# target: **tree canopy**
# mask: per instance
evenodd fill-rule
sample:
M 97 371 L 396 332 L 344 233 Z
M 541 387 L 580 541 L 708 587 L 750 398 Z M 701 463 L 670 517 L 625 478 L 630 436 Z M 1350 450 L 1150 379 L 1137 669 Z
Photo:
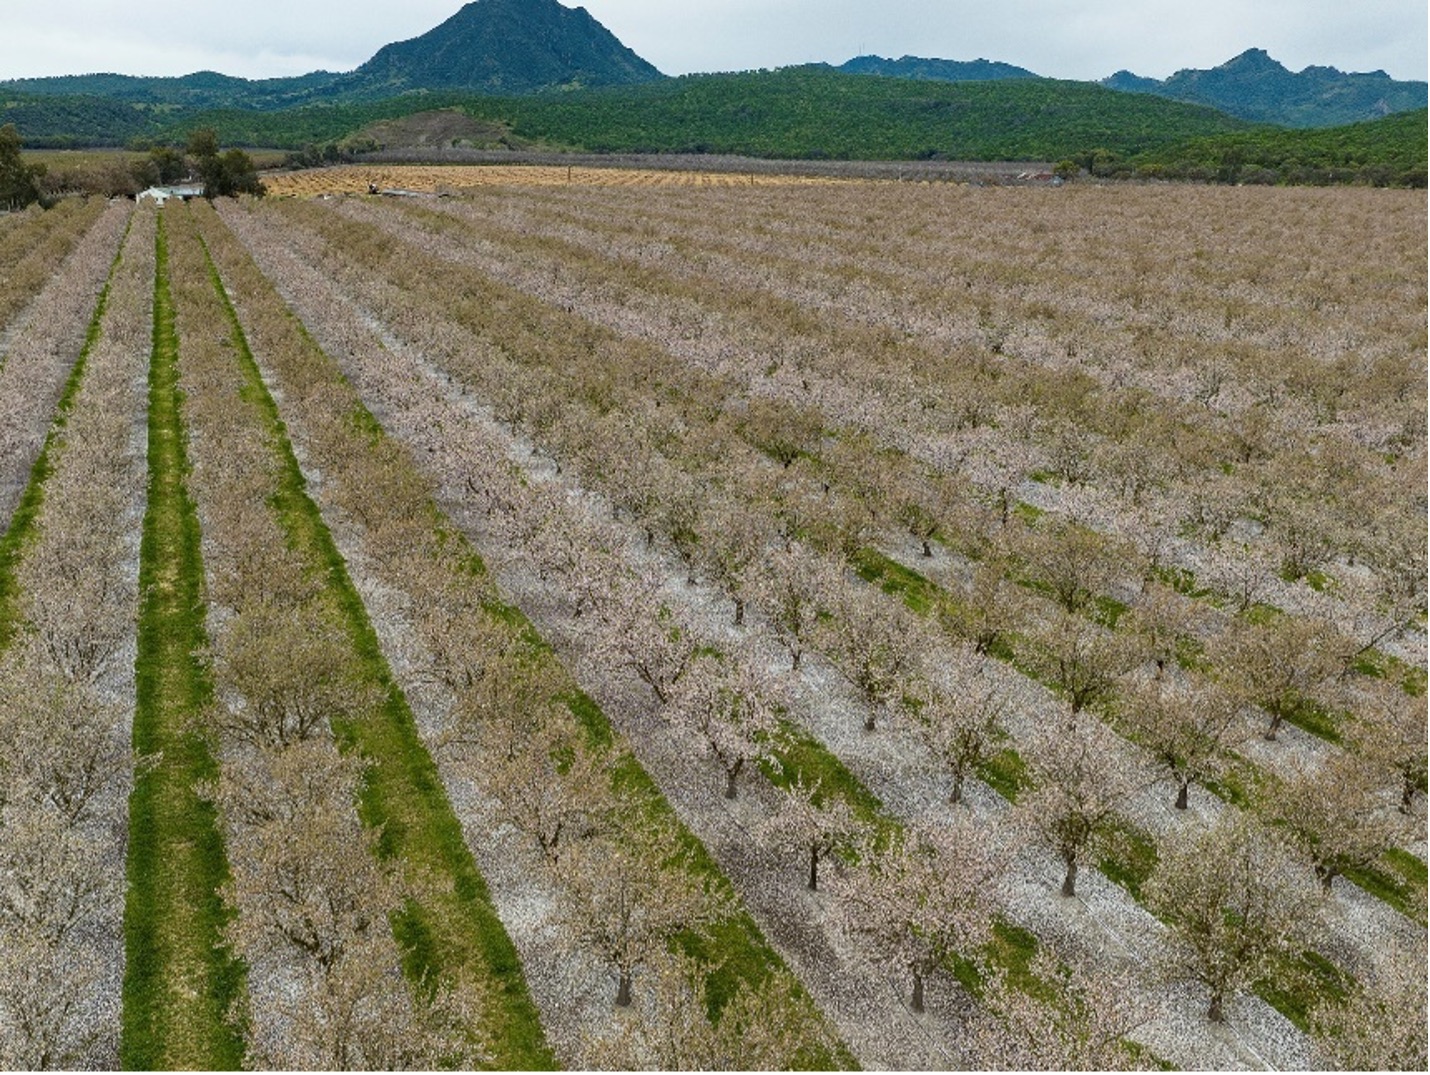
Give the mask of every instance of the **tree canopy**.
M 188 153 L 196 159 L 196 170 L 204 186 L 204 196 L 211 200 L 217 197 L 234 197 L 240 194 L 249 194 L 262 197 L 265 191 L 252 158 L 241 149 L 233 148 L 220 152 L 217 133 L 211 128 L 197 128 L 189 134 Z
M 0 210 L 13 210 L 22 208 L 40 200 L 39 178 L 44 174 L 43 166 L 27 165 L 21 155 L 22 142 L 16 127 L 11 123 L 0 128 Z

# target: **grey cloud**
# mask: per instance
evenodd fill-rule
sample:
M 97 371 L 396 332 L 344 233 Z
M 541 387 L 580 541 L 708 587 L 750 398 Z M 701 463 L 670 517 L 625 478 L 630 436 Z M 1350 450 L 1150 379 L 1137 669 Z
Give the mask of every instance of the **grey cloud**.
M 1123 67 L 1161 78 L 1182 67 L 1212 67 L 1253 46 L 1265 48 L 1292 69 L 1323 63 L 1349 70 L 1384 69 L 1399 79 L 1426 78 L 1427 13 L 1423 0 L 1200 0 L 939 0 L 584 0 L 584 6 L 633 49 L 668 73 L 747 69 L 817 61 L 839 63 L 859 53 L 1000 59 L 1054 77 L 1097 79 Z M 187 0 L 178 18 L 171 7 L 99 0 L 66 0 L 61 4 L 21 3 L 7 11 L 0 41 L 0 78 L 110 70 L 136 74 L 180 74 L 206 67 L 249 78 L 298 73 L 317 68 L 351 69 L 386 43 L 419 35 L 455 12 L 461 0 L 333 0 L 304 4 L 286 0 Z

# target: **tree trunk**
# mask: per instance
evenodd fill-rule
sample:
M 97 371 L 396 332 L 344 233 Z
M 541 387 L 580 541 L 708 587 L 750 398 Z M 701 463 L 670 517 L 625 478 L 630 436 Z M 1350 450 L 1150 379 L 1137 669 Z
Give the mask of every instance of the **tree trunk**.
M 1067 871 L 1062 885 L 1061 892 L 1062 896 L 1067 897 L 1075 896 L 1075 887 L 1077 872 L 1078 869 L 1076 859 L 1067 860 Z
M 728 800 L 734 800 L 737 796 L 736 778 L 744 763 L 744 759 L 741 758 L 731 767 L 727 769 L 727 783 L 724 795 Z
M 1277 741 L 1277 734 L 1283 720 L 1283 716 L 1279 711 L 1272 714 L 1271 721 L 1263 736 L 1264 740 L 1269 741 Z
M 802 649 L 797 649 L 792 651 L 792 671 L 799 671 L 801 667 L 802 655 Z
M 558 858 L 556 852 L 559 845 L 561 833 L 564 823 L 558 823 L 548 837 L 545 833 L 538 832 L 538 840 L 546 858 L 554 864 Z
M 664 705 L 670 701 L 667 693 L 660 681 L 649 668 L 637 665 L 636 670 L 640 679 L 645 682 L 653 691 L 660 702 Z
M 1413 798 L 1417 790 L 1416 782 L 1409 778 L 1405 778 L 1403 784 L 1401 800 L 1398 809 L 1400 813 L 1407 815 L 1411 814 L 1412 808 Z
M 618 1007 L 628 1007 L 632 1004 L 631 987 L 631 976 L 629 971 L 624 969 L 620 971 L 617 997 L 615 1002 Z
M 740 598 L 734 598 L 735 611 L 734 624 L 737 626 L 743 626 L 745 621 L 745 601 Z
M 913 989 L 911 1007 L 916 1014 L 925 1012 L 924 997 L 924 979 L 916 968 L 913 972 Z
M 927 539 L 922 539 L 922 555 L 926 558 L 931 558 L 933 554 L 931 550 L 930 541 Z
M 962 803 L 963 795 L 964 776 L 961 769 L 953 773 L 953 781 L 950 796 L 948 801 L 952 805 L 958 805 Z
M 1188 807 L 1188 796 L 1190 781 L 1181 781 L 1179 785 L 1179 791 L 1174 806 L 1177 810 L 1186 810 Z
M 819 852 L 817 846 L 811 845 L 810 852 L 808 888 L 812 891 L 817 891 Z
M 1207 1018 L 1214 1023 L 1223 1023 L 1225 1020 L 1223 1009 L 1223 997 L 1220 990 L 1213 992 L 1207 1014 Z
M 1337 871 L 1323 864 L 1316 864 L 1314 868 L 1316 877 L 1319 880 L 1323 896 L 1329 896 L 1332 891 L 1333 880 L 1337 874 Z

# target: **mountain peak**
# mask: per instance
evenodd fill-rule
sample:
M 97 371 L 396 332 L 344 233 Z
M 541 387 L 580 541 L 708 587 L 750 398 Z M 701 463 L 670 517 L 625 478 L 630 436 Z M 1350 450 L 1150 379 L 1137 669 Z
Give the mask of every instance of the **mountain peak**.
M 1231 60 L 1222 65 L 1222 68 L 1246 67 L 1285 71 L 1289 69 L 1271 57 L 1267 50 L 1259 48 L 1250 48 Z
M 370 92 L 399 93 L 413 88 L 467 90 L 484 93 L 521 94 L 556 88 L 589 87 L 654 81 L 664 76 L 625 46 L 583 8 L 568 8 L 554 0 L 471 0 L 439 26 L 416 38 L 384 47 L 354 73 Z
M 1244 119 L 1301 127 L 1331 126 L 1373 119 L 1395 111 L 1405 111 L 1426 107 L 1427 87 L 1425 82 L 1397 82 L 1380 72 L 1369 74 L 1344 73 L 1333 67 L 1310 66 L 1295 74 L 1262 48 L 1252 48 L 1209 70 L 1183 69 L 1164 81 L 1140 78 L 1124 70 L 1102 81 L 1108 87 L 1125 91 L 1148 93 L 1194 103 L 1207 104 Z

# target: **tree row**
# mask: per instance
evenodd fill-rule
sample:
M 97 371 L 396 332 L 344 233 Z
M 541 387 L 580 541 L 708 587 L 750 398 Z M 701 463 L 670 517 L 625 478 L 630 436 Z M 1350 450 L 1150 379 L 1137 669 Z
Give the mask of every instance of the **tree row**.
M 120 1017 L 117 1000 L 123 960 L 125 805 L 137 760 L 130 746 L 137 587 L 135 564 L 144 491 L 143 442 L 144 371 L 152 328 L 149 301 L 153 272 L 153 218 L 120 211 L 116 224 L 127 229 L 122 252 L 106 251 L 112 270 L 92 311 L 83 349 L 70 352 L 66 386 L 6 539 L 0 586 L 6 596 L 0 659 L 0 874 L 0 1060 L 6 1067 L 36 1069 L 116 1066 L 118 1060 Z

